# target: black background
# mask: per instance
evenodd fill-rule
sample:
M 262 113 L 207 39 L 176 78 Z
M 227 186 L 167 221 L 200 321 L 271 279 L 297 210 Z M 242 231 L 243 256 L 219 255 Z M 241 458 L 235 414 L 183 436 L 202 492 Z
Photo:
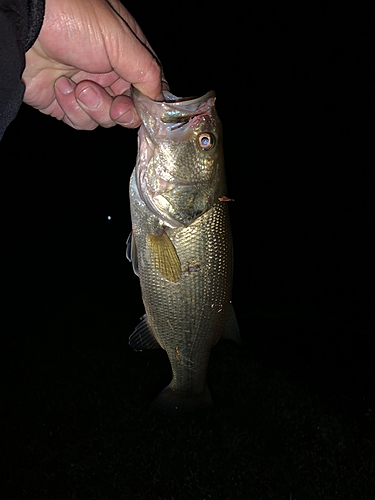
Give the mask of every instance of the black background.
M 223 123 L 227 174 L 235 250 L 234 302 L 243 341 L 242 350 L 223 342 L 212 358 L 217 371 L 216 399 L 221 402 L 209 432 L 223 424 L 236 428 L 224 408 L 231 406 L 242 422 L 241 433 L 268 436 L 269 428 L 254 430 L 258 424 L 242 424 L 250 392 L 266 394 L 275 368 L 314 402 L 308 412 L 328 406 L 330 418 L 349 418 L 351 423 L 342 440 L 363 428 L 369 447 L 373 436 L 374 272 L 374 198 L 373 161 L 374 125 L 374 58 L 371 50 L 373 33 L 370 10 L 362 6 L 348 7 L 287 6 L 280 2 L 215 4 L 190 2 L 185 5 L 148 5 L 140 2 L 126 5 L 137 20 L 160 59 L 172 92 L 180 96 L 200 95 L 212 89 L 217 91 L 217 108 Z M 108 418 L 120 408 L 129 420 L 123 426 L 150 435 L 146 409 L 151 396 L 169 378 L 166 360 L 157 353 L 134 354 L 126 342 L 143 311 L 138 281 L 125 257 L 125 243 L 130 230 L 128 183 L 136 158 L 136 132 L 117 127 L 86 132 L 74 130 L 23 105 L 0 145 L 2 284 L 2 332 L 5 373 L 6 466 L 8 470 L 7 498 L 91 498 L 134 498 L 107 471 L 108 485 L 87 492 L 75 475 L 69 479 L 60 472 L 69 461 L 87 475 L 103 466 L 84 462 L 93 451 L 89 445 L 100 434 L 109 440 L 105 417 L 100 430 L 87 431 L 84 394 L 108 382 L 91 407 L 94 414 L 105 404 Z M 295 498 L 293 491 L 301 492 L 296 498 L 330 498 L 344 483 L 326 486 L 315 484 L 315 464 L 307 474 L 287 483 L 284 476 L 273 479 L 275 463 L 256 498 Z M 366 482 L 363 498 L 370 498 L 371 466 L 361 457 L 351 472 L 354 496 Z M 191 494 L 207 499 L 211 482 L 198 471 Z M 167 474 L 159 498 L 186 498 L 175 494 Z M 46 444 L 45 428 L 55 435 L 61 427 L 59 443 Z M 220 392 L 230 394 L 241 384 L 241 398 L 220 399 Z M 270 464 L 269 451 L 263 449 L 260 436 L 256 453 Z M 248 498 L 227 478 L 233 498 Z M 200 436 L 202 422 L 186 423 Z M 225 490 L 213 490 L 218 498 L 231 498 Z M 49 470 L 47 466 L 60 452 L 62 459 Z M 156 468 L 145 461 L 143 467 L 154 474 Z M 338 432 L 336 423 L 330 421 L 330 433 Z M 182 441 L 178 423 L 171 426 Z M 149 491 L 158 485 L 149 479 Z M 26 474 L 33 463 L 42 464 Z M 242 442 L 236 434 L 230 443 Z M 326 453 L 319 447 L 313 456 Z M 228 377 L 220 378 L 223 366 Z M 301 423 L 304 412 L 295 417 Z

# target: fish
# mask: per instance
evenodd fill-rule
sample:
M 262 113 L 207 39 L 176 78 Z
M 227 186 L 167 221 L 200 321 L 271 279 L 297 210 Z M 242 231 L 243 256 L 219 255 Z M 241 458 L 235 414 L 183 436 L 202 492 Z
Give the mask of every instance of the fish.
M 139 277 L 145 314 L 129 339 L 130 346 L 137 351 L 162 347 L 166 351 L 172 370 L 172 380 L 150 405 L 151 410 L 166 415 L 176 415 L 212 409 L 213 403 L 207 383 L 207 373 L 211 348 L 223 337 L 241 344 L 239 329 L 232 302 L 233 260 L 233 247 L 229 213 L 229 202 L 233 200 L 227 196 L 223 149 L 222 126 L 215 107 L 216 95 L 213 90 L 198 98 L 179 98 L 165 90 L 159 99 L 153 100 L 132 87 L 132 99 L 142 122 L 138 132 L 138 153 L 135 167 L 131 175 L 129 190 L 132 230 L 127 241 L 127 257 L 132 263 L 135 274 Z

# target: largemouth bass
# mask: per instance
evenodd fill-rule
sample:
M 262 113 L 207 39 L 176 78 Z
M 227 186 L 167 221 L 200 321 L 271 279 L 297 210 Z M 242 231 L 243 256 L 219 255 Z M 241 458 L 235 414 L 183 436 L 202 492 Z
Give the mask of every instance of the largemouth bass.
M 130 180 L 130 199 L 132 231 L 127 243 L 127 257 L 132 261 L 134 271 L 139 277 L 146 314 L 129 339 L 130 346 L 136 350 L 161 347 L 166 351 L 172 368 L 173 376 L 171 383 L 156 398 L 150 407 L 165 413 L 182 413 L 212 407 L 212 400 L 207 384 L 207 370 L 211 348 L 222 338 L 230 338 L 240 343 L 239 331 L 231 300 L 232 282 L 232 238 L 229 217 L 222 142 L 222 127 L 215 108 L 215 92 L 210 92 L 200 98 L 181 99 L 164 90 L 162 102 L 151 100 L 133 88 L 133 102 L 142 121 L 138 136 L 138 153 L 136 165 Z

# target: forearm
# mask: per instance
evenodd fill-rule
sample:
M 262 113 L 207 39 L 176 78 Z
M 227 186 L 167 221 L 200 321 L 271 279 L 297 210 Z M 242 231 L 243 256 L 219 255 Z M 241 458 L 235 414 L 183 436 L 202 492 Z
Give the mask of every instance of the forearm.
M 44 9 L 44 0 L 0 0 L 0 140 L 8 124 L 14 119 L 22 102 L 25 88 L 21 78 L 25 65 L 25 52 L 32 46 L 36 39 L 40 30 L 43 21 Z

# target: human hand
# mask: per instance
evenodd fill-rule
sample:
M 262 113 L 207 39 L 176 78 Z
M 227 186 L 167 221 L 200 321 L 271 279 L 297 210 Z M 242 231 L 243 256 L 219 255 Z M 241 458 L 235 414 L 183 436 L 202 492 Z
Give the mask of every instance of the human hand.
M 161 68 L 156 57 L 137 23 L 118 0 L 46 0 L 44 21 L 38 37 L 35 43 L 26 54 L 26 66 L 22 77 L 26 87 L 24 98 L 24 102 L 60 120 L 77 129 L 92 130 L 98 126 L 109 127 L 119 124 L 133 129 L 141 124 L 130 97 L 130 86 L 135 86 L 144 94 L 154 99 L 158 97 L 161 91 Z

